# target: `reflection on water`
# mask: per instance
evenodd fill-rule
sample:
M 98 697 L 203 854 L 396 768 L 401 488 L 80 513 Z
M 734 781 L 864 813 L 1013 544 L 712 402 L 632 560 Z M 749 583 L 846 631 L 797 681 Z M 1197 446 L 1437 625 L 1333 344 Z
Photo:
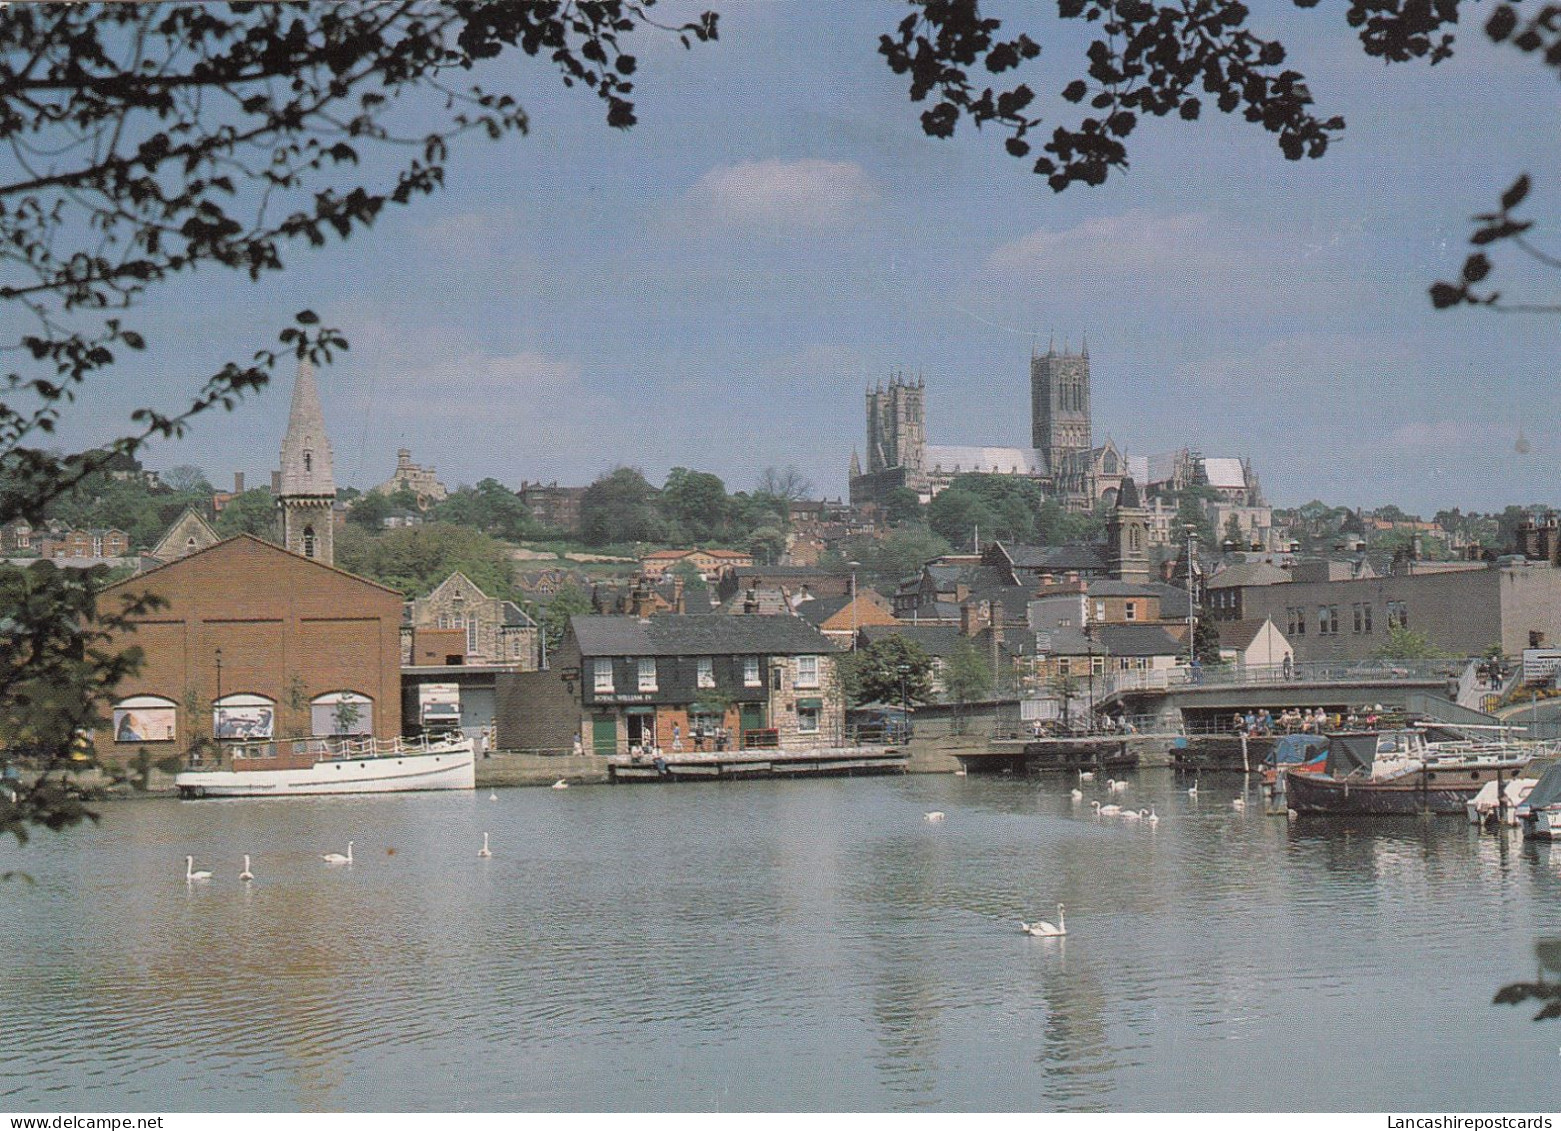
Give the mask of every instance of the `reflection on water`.
M 39 884 L 1 888 L 0 944 L 13 960 L 0 999 L 12 1029 L 0 1053 L 0 1093 L 14 1106 L 215 1110 L 833 1109 L 958 1110 L 1356 1109 L 1552 1107 L 1556 1033 L 1490 997 L 1534 968 L 1534 939 L 1561 934 L 1561 852 L 1448 820 L 1292 821 L 1231 809 L 1242 779 L 1205 775 L 1195 800 L 1168 771 L 1144 771 L 1119 802 L 1158 809 L 1159 825 L 1099 817 L 1067 795 L 1074 782 L 951 777 L 511 791 L 490 803 L 487 794 L 110 805 L 101 826 L 6 849 L 0 868 L 26 867 Z M 1052 916 L 1059 900 L 1068 906 L 1066 939 L 1028 937 L 1018 921 Z M 318 855 L 357 842 L 352 867 L 326 868 Z M 216 873 L 209 885 L 183 882 L 184 854 Z M 237 881 L 244 853 L 253 857 L 254 884 Z M 475 856 L 487 830 L 495 856 Z

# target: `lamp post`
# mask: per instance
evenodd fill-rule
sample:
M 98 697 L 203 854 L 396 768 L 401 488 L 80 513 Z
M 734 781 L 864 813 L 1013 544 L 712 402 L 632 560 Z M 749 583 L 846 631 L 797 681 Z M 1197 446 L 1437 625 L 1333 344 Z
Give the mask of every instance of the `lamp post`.
M 1087 643 L 1088 665 L 1088 715 L 1087 719 L 1089 731 L 1093 732 L 1095 720 L 1094 713 L 1093 674 L 1094 676 L 1092 626 L 1087 622 L 1082 630 Z
M 217 722 L 222 696 L 222 650 L 220 646 L 215 649 L 216 695 L 213 704 L 213 736 L 220 740 L 220 728 Z
M 1196 661 L 1195 633 L 1196 629 L 1196 604 L 1194 598 L 1194 548 L 1196 536 L 1196 528 L 1191 524 L 1186 524 L 1187 593 L 1189 603 L 1188 622 L 1189 668 Z
M 851 569 L 850 590 L 852 632 L 851 637 L 851 650 L 853 654 L 857 649 L 858 624 L 856 603 L 857 595 L 857 582 L 856 571 L 862 563 L 855 561 L 848 562 Z
M 909 727 L 908 718 L 908 698 L 907 681 L 912 669 L 908 663 L 902 663 L 897 666 L 900 681 L 902 712 L 902 728 L 908 731 Z

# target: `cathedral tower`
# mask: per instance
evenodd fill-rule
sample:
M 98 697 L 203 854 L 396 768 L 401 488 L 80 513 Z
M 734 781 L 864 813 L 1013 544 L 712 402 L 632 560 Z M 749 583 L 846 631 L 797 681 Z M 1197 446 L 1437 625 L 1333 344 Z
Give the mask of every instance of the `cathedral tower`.
M 331 451 L 312 368 L 308 360 L 301 361 L 293 392 L 288 427 L 282 443 L 277 495 L 278 542 L 290 551 L 332 565 L 334 556 L 333 509 L 336 494 Z
M 1089 353 L 1086 341 L 1079 355 L 1070 354 L 1066 346 L 1060 355 L 1052 343 L 1045 355 L 1031 357 L 1032 446 L 1043 454 L 1048 474 L 1055 477 L 1064 473 L 1070 457 L 1082 454 L 1086 459 L 1092 448 Z
M 894 375 L 886 389 L 881 383 L 866 393 L 868 474 L 902 466 L 915 475 L 922 471 L 924 461 L 925 429 L 924 381 L 913 381 L 901 375 Z

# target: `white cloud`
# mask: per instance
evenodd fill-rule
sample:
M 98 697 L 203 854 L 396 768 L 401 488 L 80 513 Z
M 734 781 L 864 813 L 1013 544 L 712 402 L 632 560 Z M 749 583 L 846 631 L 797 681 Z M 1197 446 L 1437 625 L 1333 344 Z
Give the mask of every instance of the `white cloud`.
M 860 164 L 810 159 L 791 160 L 768 159 L 715 167 L 704 174 L 690 190 L 689 199 L 702 216 L 727 225 L 793 231 L 815 231 L 840 226 L 857 218 L 865 207 L 877 200 L 879 194 Z
M 1434 445 L 1442 447 L 1461 446 L 1475 440 L 1476 425 L 1469 421 L 1441 421 L 1437 422 L 1411 421 L 1392 429 L 1384 438 L 1389 445 L 1408 447 Z
M 1232 250 L 1210 218 L 1202 214 L 1159 216 L 1143 210 L 1133 210 L 1119 215 L 1093 218 L 1069 229 L 1040 228 L 995 249 L 986 259 L 987 268 L 1005 274 L 1067 278 L 1078 275 L 1158 273 L 1166 270 L 1207 269 L 1211 259 L 1224 263 L 1232 261 Z

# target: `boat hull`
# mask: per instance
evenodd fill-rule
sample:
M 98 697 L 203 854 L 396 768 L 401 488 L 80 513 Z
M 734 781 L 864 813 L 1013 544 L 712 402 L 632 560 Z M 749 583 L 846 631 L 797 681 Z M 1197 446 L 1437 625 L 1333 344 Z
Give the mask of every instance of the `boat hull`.
M 1561 840 L 1561 812 L 1549 808 L 1533 811 L 1526 811 L 1519 816 L 1525 838 L 1529 839 L 1550 841 Z
M 1466 805 L 1488 781 L 1510 781 L 1519 767 L 1509 763 L 1499 768 L 1463 765 L 1446 769 L 1434 768 L 1415 771 L 1387 780 L 1354 779 L 1339 780 L 1330 776 L 1308 774 L 1286 775 L 1285 790 L 1288 807 L 1299 814 L 1414 815 L 1425 813 L 1457 815 L 1466 813 Z
M 439 790 L 471 790 L 475 788 L 475 759 L 470 741 L 435 750 L 373 757 L 323 759 L 307 767 L 230 770 L 187 770 L 176 775 L 175 783 L 183 797 L 273 797 L 326 794 L 357 794 Z

